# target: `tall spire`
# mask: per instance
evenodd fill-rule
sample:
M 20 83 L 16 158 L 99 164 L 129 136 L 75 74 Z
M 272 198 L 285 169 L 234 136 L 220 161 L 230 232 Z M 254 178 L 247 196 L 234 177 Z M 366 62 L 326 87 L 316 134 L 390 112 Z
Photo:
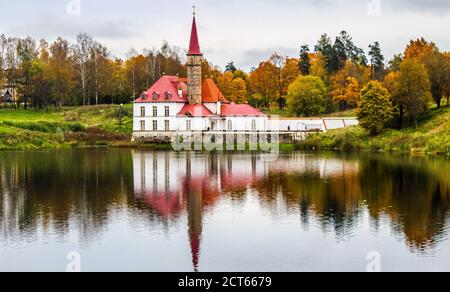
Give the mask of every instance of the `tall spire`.
M 200 48 L 197 30 L 196 19 L 196 13 L 195 6 L 193 6 L 193 20 L 191 33 L 190 42 L 189 48 L 188 55 L 202 55 Z

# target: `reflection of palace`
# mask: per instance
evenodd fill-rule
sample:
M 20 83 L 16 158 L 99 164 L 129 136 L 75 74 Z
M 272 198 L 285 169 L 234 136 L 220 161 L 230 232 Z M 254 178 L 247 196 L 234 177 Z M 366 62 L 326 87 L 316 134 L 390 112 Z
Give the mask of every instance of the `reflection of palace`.
M 263 177 L 267 172 L 266 165 L 255 155 L 238 157 L 229 156 L 227 157 L 214 155 L 198 156 L 188 152 L 179 153 L 165 152 L 133 152 L 134 168 L 134 182 L 136 195 L 144 200 L 151 209 L 164 218 L 168 218 L 179 215 L 187 210 L 189 233 L 194 269 L 198 270 L 203 219 L 203 213 L 205 209 L 213 205 L 220 198 L 220 194 L 230 190 L 240 189 L 245 190 L 248 186 L 256 181 L 258 177 Z
M 266 162 L 257 154 L 228 155 L 206 154 L 197 154 L 189 152 L 145 152 L 135 151 L 133 155 L 134 183 L 135 195 L 147 204 L 147 206 L 160 216 L 167 219 L 187 213 L 189 235 L 194 268 L 198 271 L 204 209 L 212 206 L 219 200 L 221 195 L 245 196 L 249 186 L 261 192 L 259 195 L 263 200 L 270 191 L 264 187 L 272 174 L 280 172 L 293 174 L 310 173 L 318 173 L 321 178 L 345 175 L 349 177 L 358 172 L 358 163 L 337 159 L 318 159 L 304 154 L 292 155 L 287 159 L 281 158 L 273 162 Z M 268 182 L 269 186 L 277 188 L 279 192 L 284 190 L 279 180 L 278 184 Z

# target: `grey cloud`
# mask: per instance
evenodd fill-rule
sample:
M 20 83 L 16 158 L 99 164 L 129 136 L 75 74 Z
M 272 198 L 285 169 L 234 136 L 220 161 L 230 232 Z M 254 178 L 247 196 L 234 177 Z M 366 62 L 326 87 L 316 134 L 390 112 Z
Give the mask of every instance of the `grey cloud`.
M 382 0 L 395 11 L 422 11 L 432 12 L 438 14 L 442 14 L 446 13 L 450 11 L 450 0 Z
M 81 17 L 75 16 L 58 17 L 53 15 L 51 16 L 41 17 L 37 19 L 12 27 L 8 33 L 14 35 L 26 35 L 39 36 L 45 33 L 45 36 L 50 36 L 75 37 L 75 35 L 81 32 L 85 32 L 90 34 L 97 38 L 104 39 L 125 39 L 136 35 L 135 24 L 128 20 L 123 19 L 95 21 L 93 20 L 86 20 Z
M 245 51 L 243 55 L 241 56 L 240 60 L 236 60 L 236 64 L 240 67 L 245 68 L 249 68 L 253 66 L 258 66 L 259 63 L 269 59 L 271 55 L 275 52 L 282 56 L 296 57 L 299 51 L 294 48 L 278 47 L 277 48 L 257 49 L 249 50 Z

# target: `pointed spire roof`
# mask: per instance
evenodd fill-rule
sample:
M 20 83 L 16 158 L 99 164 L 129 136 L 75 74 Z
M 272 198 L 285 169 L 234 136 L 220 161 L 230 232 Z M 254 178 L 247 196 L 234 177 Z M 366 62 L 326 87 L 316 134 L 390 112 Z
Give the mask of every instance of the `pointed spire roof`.
M 200 48 L 198 36 L 197 29 L 195 14 L 195 7 L 194 5 L 194 10 L 192 27 L 188 55 L 202 55 Z

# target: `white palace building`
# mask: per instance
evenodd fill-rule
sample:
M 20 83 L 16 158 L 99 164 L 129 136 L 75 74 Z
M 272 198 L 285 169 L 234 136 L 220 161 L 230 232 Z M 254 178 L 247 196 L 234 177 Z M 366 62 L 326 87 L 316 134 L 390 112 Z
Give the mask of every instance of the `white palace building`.
M 133 140 L 154 141 L 169 140 L 176 135 L 194 132 L 246 132 L 272 132 L 305 133 L 311 131 L 322 131 L 356 125 L 358 120 L 345 118 L 323 119 L 318 118 L 312 119 L 283 119 L 271 118 L 260 111 L 247 104 L 234 104 L 226 99 L 213 80 L 208 78 L 202 82 L 202 70 L 203 54 L 201 53 L 197 31 L 196 19 L 194 13 L 189 49 L 187 55 L 187 78 L 181 78 L 177 76 L 164 76 L 134 101 L 133 120 Z

